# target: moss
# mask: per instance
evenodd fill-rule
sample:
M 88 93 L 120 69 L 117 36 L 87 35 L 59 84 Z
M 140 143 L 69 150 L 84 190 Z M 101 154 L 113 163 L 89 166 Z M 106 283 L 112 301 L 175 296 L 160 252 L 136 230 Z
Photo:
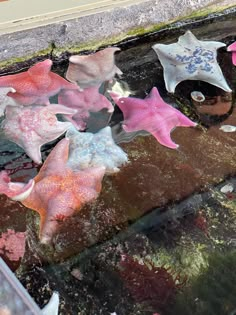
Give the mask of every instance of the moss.
M 34 53 L 33 54 L 21 57 L 12 58 L 8 60 L 2 61 L 0 61 L 0 68 L 6 68 L 14 64 L 16 64 L 24 62 L 27 60 L 30 60 L 37 57 L 38 58 L 40 58 L 40 56 L 46 56 L 51 54 L 53 49 L 53 44 L 49 45 L 47 49 L 41 50 Z
M 236 307 L 235 299 L 236 291 L 235 286 L 236 276 L 236 251 L 231 251 L 233 252 L 220 254 L 216 252 L 209 257 L 209 266 L 204 269 L 200 276 L 196 278 L 192 284 L 191 288 L 184 289 L 182 293 L 180 293 L 175 304 L 168 314 L 176 314 L 187 315 L 191 314 L 200 315 L 215 315 L 230 314 Z
M 151 261 L 158 266 L 165 266 L 169 267 L 173 272 L 178 273 L 184 276 L 186 275 L 190 281 L 194 277 L 200 274 L 201 270 L 206 267 L 207 267 L 208 263 L 208 256 L 206 252 L 206 244 L 196 243 L 190 240 L 187 240 L 187 247 L 182 246 L 178 246 L 169 250 L 164 248 L 160 248 L 158 252 L 156 253 L 154 257 L 151 257 Z

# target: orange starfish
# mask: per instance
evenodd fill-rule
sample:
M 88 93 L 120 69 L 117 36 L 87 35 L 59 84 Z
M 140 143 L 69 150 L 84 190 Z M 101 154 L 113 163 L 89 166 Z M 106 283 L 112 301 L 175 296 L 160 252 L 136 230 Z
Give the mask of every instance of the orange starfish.
M 82 171 L 74 171 L 66 165 L 68 159 L 69 147 L 69 139 L 64 138 L 57 144 L 48 157 L 46 161 L 40 170 L 39 174 L 34 179 L 34 185 L 29 195 L 25 198 L 23 197 L 20 201 L 23 205 L 36 211 L 40 214 L 40 239 L 42 243 L 50 243 L 53 236 L 56 232 L 58 228 L 59 222 L 58 218 L 62 218 L 64 219 L 72 215 L 76 210 L 80 210 L 84 204 L 95 199 L 101 191 L 101 182 L 105 172 L 105 168 L 103 167 L 93 168 Z M 5 179 L 5 187 L 0 174 L 0 193 L 4 193 L 13 198 L 11 187 L 15 188 L 11 182 Z M 20 200 L 16 196 L 20 193 L 18 188 L 14 197 L 15 200 Z M 22 190 L 26 190 L 22 186 Z

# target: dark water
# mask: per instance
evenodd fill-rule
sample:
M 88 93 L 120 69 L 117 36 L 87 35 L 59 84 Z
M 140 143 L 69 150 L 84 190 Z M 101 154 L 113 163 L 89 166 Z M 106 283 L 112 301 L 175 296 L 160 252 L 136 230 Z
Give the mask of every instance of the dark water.
M 17 203 L 1 196 L 0 232 L 5 232 L 9 229 L 19 232 L 26 232 L 26 253 L 20 261 L 11 261 L 6 255 L 1 254 L 39 305 L 43 306 L 55 289 L 60 295 L 60 314 L 106 315 L 114 313 L 118 315 L 185 314 L 232 314 L 236 307 L 236 289 L 235 285 L 236 265 L 236 196 L 235 191 L 226 194 L 219 191 L 228 182 L 235 187 L 236 153 L 236 133 L 224 133 L 218 128 L 223 124 L 236 125 L 236 115 L 234 109 L 234 99 L 236 79 L 236 68 L 232 65 L 230 53 L 224 48 L 218 49 L 218 60 L 227 81 L 233 91 L 232 95 L 228 95 L 218 88 L 200 81 L 184 81 L 178 85 L 174 94 L 168 93 L 165 88 L 162 68 L 156 54 L 151 48 L 154 43 L 174 43 L 188 28 L 201 40 L 221 40 L 228 46 L 236 39 L 236 20 L 234 13 L 200 22 L 187 23 L 140 38 L 118 44 L 123 49 L 116 57 L 116 62 L 124 74 L 120 81 L 124 88 L 127 84 L 136 97 L 145 97 L 154 85 L 166 101 L 200 124 L 197 128 L 176 128 L 172 134 L 173 140 L 181 146 L 178 150 L 171 150 L 162 146 L 151 136 L 144 132 L 127 134 L 121 129 L 122 113 L 116 108 L 112 118 L 104 112 L 92 116 L 88 124 L 88 131 L 95 131 L 108 124 L 112 127 L 114 139 L 127 152 L 130 161 L 118 174 L 104 178 L 102 191 L 98 199 L 64 222 L 54 239 L 52 246 L 42 246 L 38 239 L 39 215 Z M 14 180 L 26 181 L 36 175 L 39 169 L 20 148 L 1 137 L 0 167 L 9 171 Z M 201 90 L 207 101 L 201 109 L 193 104 L 189 93 L 195 90 Z M 55 72 L 64 73 L 67 62 L 59 63 L 55 62 Z M 45 160 L 55 143 L 43 146 L 42 155 Z

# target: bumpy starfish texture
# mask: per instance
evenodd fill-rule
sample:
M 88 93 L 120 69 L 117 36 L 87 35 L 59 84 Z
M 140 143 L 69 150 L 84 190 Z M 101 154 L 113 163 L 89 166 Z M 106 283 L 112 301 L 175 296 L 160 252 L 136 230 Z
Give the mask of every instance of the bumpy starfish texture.
M 197 125 L 189 119 L 179 111 L 171 106 L 164 102 L 159 93 L 156 87 L 153 87 L 149 95 L 145 99 L 141 99 L 130 97 L 126 98 L 120 97 L 116 94 L 110 93 L 116 103 L 123 113 L 124 117 L 123 127 L 126 132 L 131 132 L 141 130 L 145 130 L 149 132 L 156 138 L 158 142 L 167 147 L 175 149 L 179 146 L 173 142 L 170 136 L 171 131 L 178 126 L 189 127 Z
M 100 86 L 102 82 L 111 80 L 117 74 L 121 76 L 122 72 L 115 64 L 114 53 L 121 50 L 116 47 L 111 47 L 102 50 L 90 55 L 74 55 L 69 58 L 69 65 L 68 69 L 66 73 L 66 78 L 70 81 L 78 84 L 81 89 L 83 89 L 92 86 Z
M 59 93 L 58 98 L 58 102 L 70 108 L 76 109 L 77 113 L 74 115 L 69 117 L 67 114 L 66 119 L 72 122 L 76 128 L 80 130 L 84 130 L 86 126 L 85 120 L 90 116 L 90 112 L 97 112 L 106 107 L 109 113 L 113 112 L 114 108 L 107 98 L 98 92 L 99 86 L 94 86 L 84 89 L 83 91 L 71 90 L 64 90 Z
M 232 52 L 232 62 L 235 66 L 236 64 L 236 42 L 233 43 L 229 46 L 227 47 L 227 51 Z
M 41 153 L 40 149 L 42 145 L 56 139 L 66 131 L 72 124 L 68 122 L 61 122 L 57 120 L 56 114 L 60 113 L 72 115 L 76 113 L 76 110 L 68 108 L 62 105 L 52 105 L 45 106 L 26 106 L 28 107 L 20 106 L 16 107 L 6 106 L 6 116 L 1 125 L 5 134 L 8 139 L 23 148 L 29 157 L 36 163 L 41 164 Z
M 70 148 L 69 153 L 68 166 L 74 169 L 79 169 L 83 170 L 92 167 L 98 167 L 102 166 L 106 169 L 106 173 L 113 173 L 119 171 L 119 167 L 127 162 L 128 160 L 126 153 L 118 146 L 115 143 L 112 137 L 111 128 L 107 126 L 95 134 L 89 133 L 88 132 L 84 133 L 78 132 L 75 128 L 71 128 L 67 131 L 66 136 L 70 141 Z
M 77 211 L 79 211 L 84 204 L 93 200 L 98 196 L 101 190 L 101 182 L 105 171 L 104 167 L 93 168 L 82 171 L 74 171 L 66 165 L 68 159 L 69 147 L 69 139 L 64 138 L 54 147 L 38 174 L 34 179 L 35 184 L 31 192 L 27 198 L 23 199 L 21 197 L 21 203 L 27 207 L 36 211 L 40 214 L 40 234 L 39 236 L 42 243 L 50 243 L 58 229 L 59 223 Z M 6 186 L 0 175 L 0 193 L 6 193 L 6 189 L 8 188 L 14 190 L 15 186 L 10 186 L 15 184 L 10 182 L 10 178 L 7 187 Z M 1 184 L 3 185 L 3 189 L 1 189 Z M 17 198 L 16 193 L 14 198 Z
M 19 104 L 11 97 L 10 97 L 7 95 L 9 92 L 14 93 L 16 92 L 13 88 L 9 87 L 4 87 L 0 88 L 0 117 L 4 115 L 5 110 L 6 106 L 16 106 Z
M 60 90 L 65 89 L 79 89 L 76 85 L 69 82 L 64 79 L 51 71 L 52 61 L 48 59 L 38 63 L 31 67 L 28 71 L 16 74 L 0 77 L 0 87 L 12 87 L 16 91 L 15 93 L 9 92 L 8 96 L 12 97 L 16 102 L 22 105 L 27 105 L 36 104 L 45 105 L 49 104 L 49 97 L 56 95 Z
M 174 93 L 176 87 L 181 81 L 188 80 L 202 80 L 218 87 L 230 93 L 231 90 L 226 81 L 220 67 L 217 62 L 217 49 L 226 45 L 224 43 L 215 41 L 200 41 L 188 30 L 184 35 L 180 36 L 178 42 L 169 45 L 161 44 L 156 44 L 152 47 L 158 56 L 161 63 L 164 69 L 164 77 L 166 88 L 169 92 Z

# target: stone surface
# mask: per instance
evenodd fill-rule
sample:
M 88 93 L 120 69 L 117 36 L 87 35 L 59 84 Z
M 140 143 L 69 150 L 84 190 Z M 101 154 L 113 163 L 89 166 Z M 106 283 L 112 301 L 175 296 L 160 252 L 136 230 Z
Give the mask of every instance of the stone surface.
M 14 23 L 8 27 L 3 27 L 0 31 L 0 44 L 1 48 L 0 57 L 1 62 L 5 61 L 9 61 L 13 58 L 21 58 L 26 59 L 30 56 L 37 54 L 50 54 L 53 49 L 64 51 L 72 47 L 80 49 L 84 46 L 92 47 L 95 41 L 97 47 L 101 46 L 103 42 L 114 42 L 113 38 L 120 39 L 124 39 L 129 31 L 139 28 L 146 28 L 176 19 L 214 2 L 210 0 L 200 0 L 194 1 L 188 0 L 182 1 L 176 0 L 174 1 L 150 0 L 148 1 L 140 1 L 137 3 L 130 1 L 126 1 L 111 5 L 96 10 L 86 11 L 81 10 L 70 15 L 55 17 L 50 20 L 43 18 L 36 22 L 27 20 L 24 26 L 24 21 L 18 21 L 16 28 Z M 233 0 L 230 5 L 236 4 Z

